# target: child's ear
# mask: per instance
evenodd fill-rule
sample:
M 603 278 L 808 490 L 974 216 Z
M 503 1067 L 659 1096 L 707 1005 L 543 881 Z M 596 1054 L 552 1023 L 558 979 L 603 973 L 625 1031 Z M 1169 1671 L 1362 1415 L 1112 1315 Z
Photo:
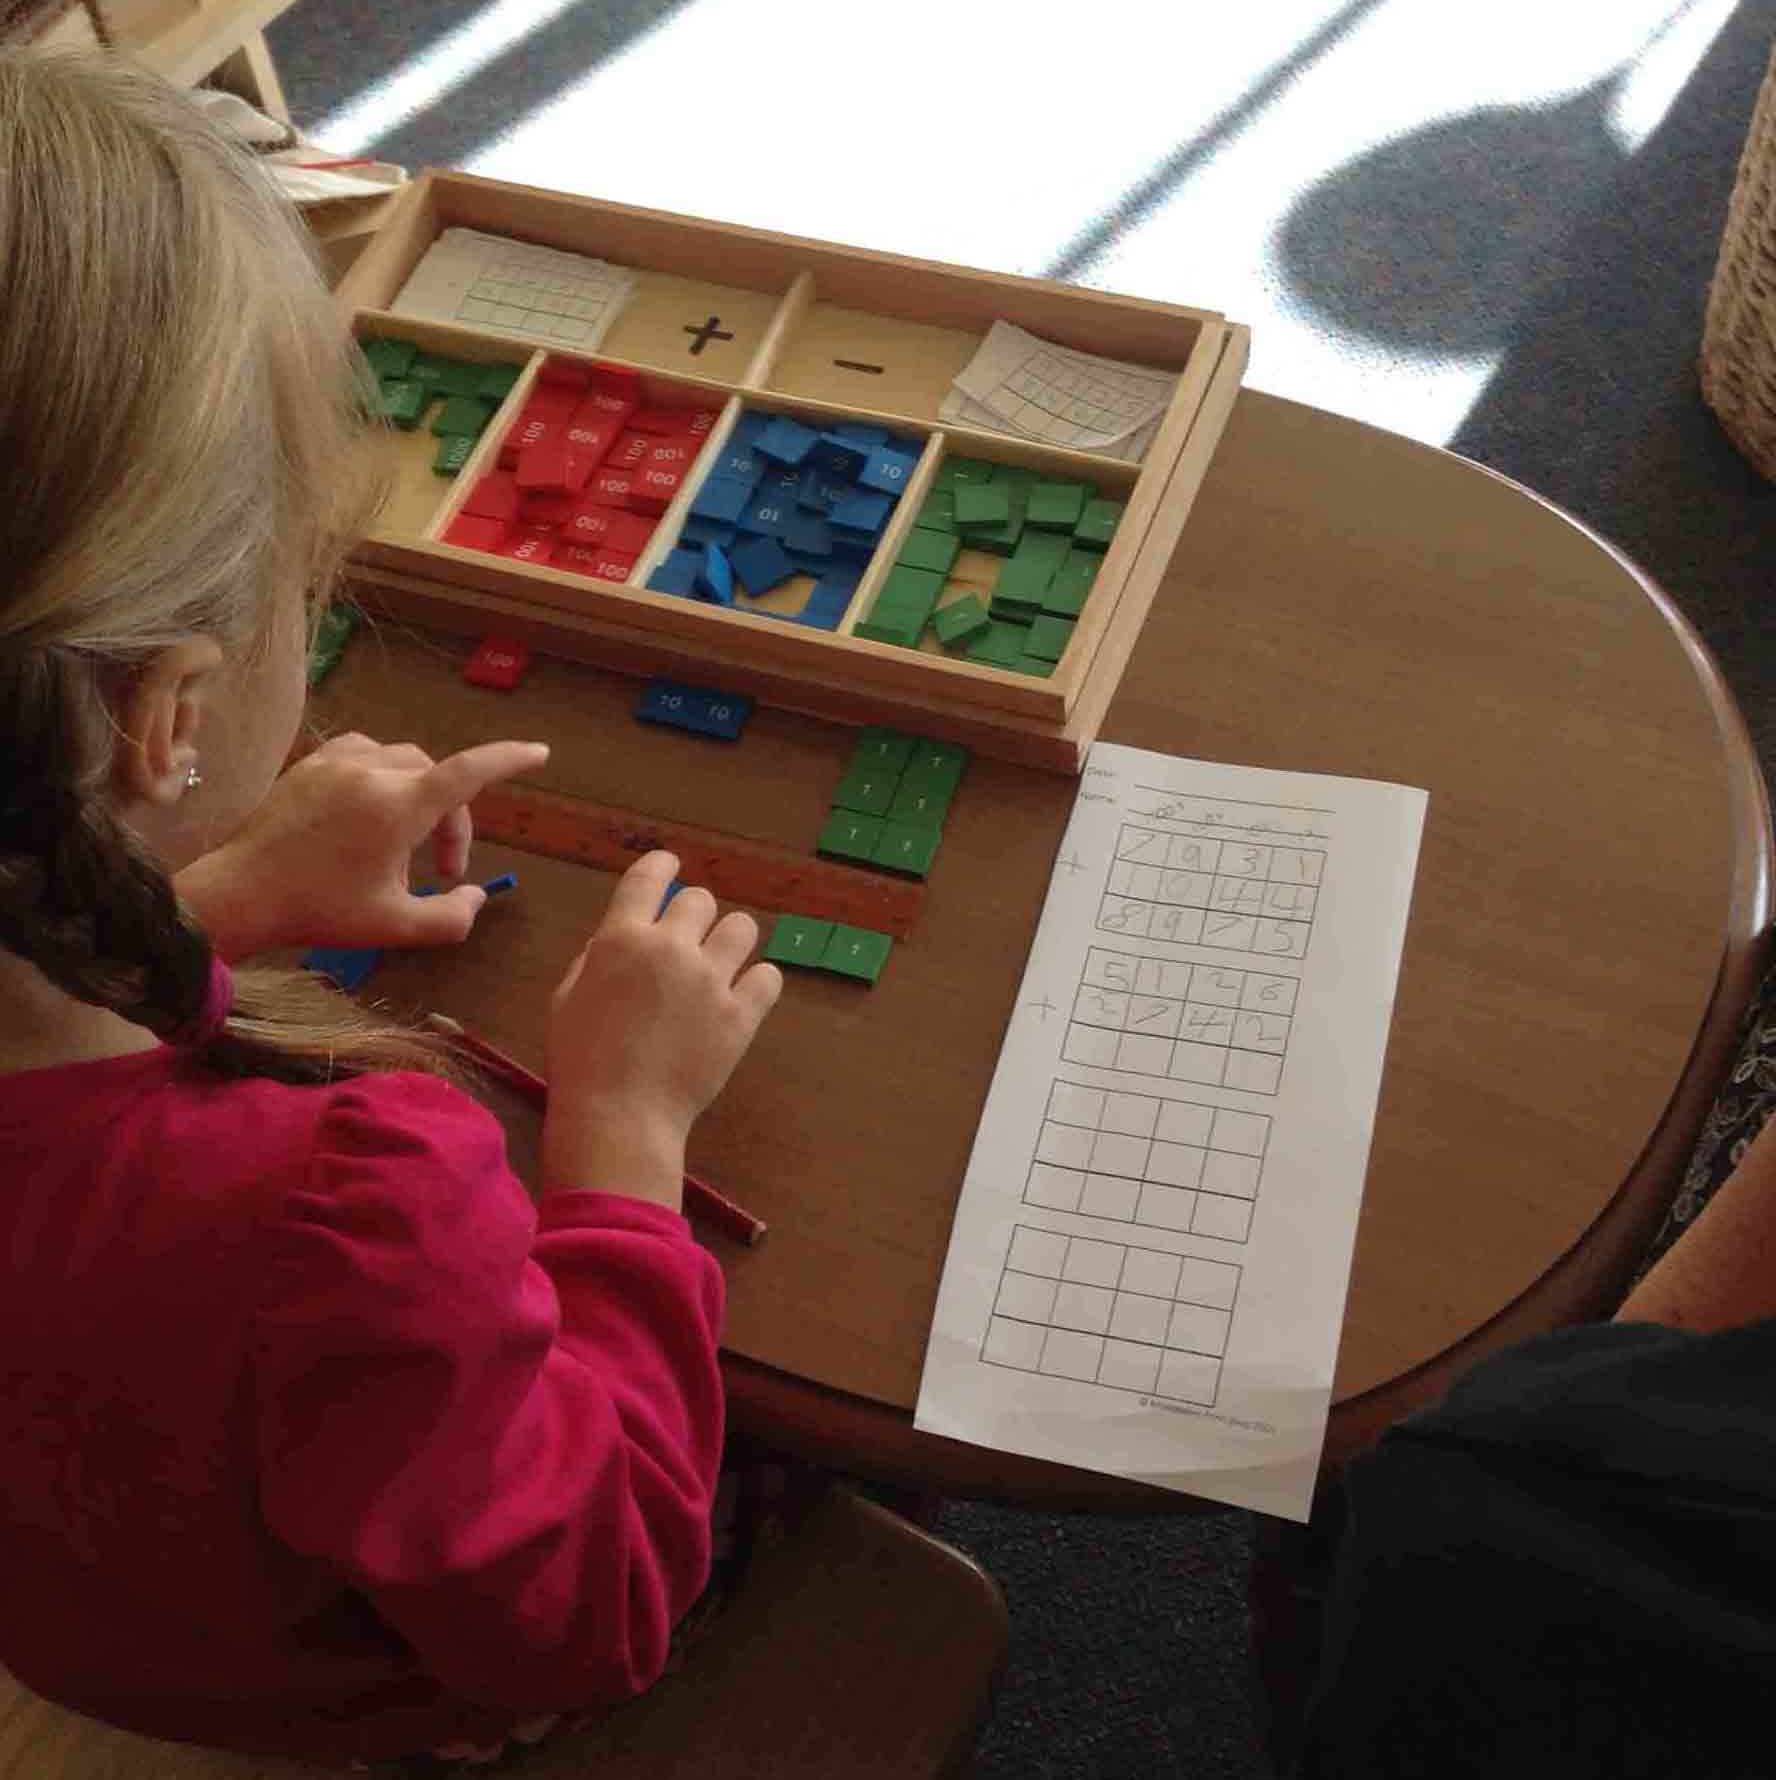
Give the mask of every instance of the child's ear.
M 196 739 L 203 700 L 209 695 L 224 655 L 217 643 L 206 637 L 191 637 L 165 648 L 132 677 L 113 713 L 120 733 L 112 768 L 114 787 L 124 801 L 171 807 L 185 794 L 189 772 L 199 763 Z

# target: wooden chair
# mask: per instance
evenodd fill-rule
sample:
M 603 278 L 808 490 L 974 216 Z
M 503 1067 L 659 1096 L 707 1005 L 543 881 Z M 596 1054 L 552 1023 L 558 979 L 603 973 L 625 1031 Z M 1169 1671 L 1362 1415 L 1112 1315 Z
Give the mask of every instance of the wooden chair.
M 997 1585 L 972 1560 L 885 1509 L 835 1485 L 784 1542 L 759 1552 L 747 1583 L 684 1670 L 584 1733 L 540 1749 L 515 1769 L 517 1780 L 833 1780 L 965 1775 L 1009 1640 L 1006 1607 Z M 0 1780 L 311 1780 L 332 1770 L 149 1740 L 84 1719 L 36 1698 L 0 1672 Z

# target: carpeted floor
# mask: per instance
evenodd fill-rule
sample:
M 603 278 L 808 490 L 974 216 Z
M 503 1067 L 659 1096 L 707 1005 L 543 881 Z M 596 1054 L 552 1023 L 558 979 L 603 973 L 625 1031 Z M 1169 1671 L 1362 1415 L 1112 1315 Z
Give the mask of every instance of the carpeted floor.
M 1699 627 L 1743 705 L 1767 770 L 1776 757 L 1776 653 L 1763 640 L 1776 496 L 1729 448 L 1697 397 L 1694 367 L 1702 310 L 1736 159 L 1776 29 L 1776 0 L 1623 0 L 1565 8 L 1524 0 L 1454 10 L 1401 0 L 1278 0 L 1242 10 L 1103 0 L 1086 14 L 1030 0 L 908 1 L 879 16 L 797 0 L 299 0 L 272 35 L 293 108 L 331 147 L 477 171 L 885 248 L 1218 307 L 1256 327 L 1251 383 L 1451 446 L 1548 494 L 1643 562 Z M 979 1760 L 982 1779 L 1264 1775 L 1247 1691 L 1243 1586 L 1251 1529 L 1241 1514 L 1106 1522 L 951 1505 L 939 1526 L 1002 1579 L 1014 1610 L 1013 1664 Z

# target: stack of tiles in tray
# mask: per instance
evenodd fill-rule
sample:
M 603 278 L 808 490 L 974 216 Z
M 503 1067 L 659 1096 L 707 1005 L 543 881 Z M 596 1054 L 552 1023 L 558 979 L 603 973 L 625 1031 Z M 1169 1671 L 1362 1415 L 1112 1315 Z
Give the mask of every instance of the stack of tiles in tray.
M 443 534 L 444 543 L 610 581 L 625 582 L 707 440 L 717 417 L 715 408 L 650 405 L 638 373 L 616 367 L 552 358 L 544 362 L 526 403 L 503 437 L 496 467 L 482 475 Z

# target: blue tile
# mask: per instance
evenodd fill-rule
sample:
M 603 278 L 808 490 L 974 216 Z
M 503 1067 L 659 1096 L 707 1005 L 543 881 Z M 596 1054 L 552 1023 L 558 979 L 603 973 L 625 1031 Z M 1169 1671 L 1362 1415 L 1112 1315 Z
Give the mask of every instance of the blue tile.
M 327 977 L 341 990 L 349 992 L 360 986 L 372 974 L 383 958 L 382 948 L 358 949 L 314 948 L 301 959 L 305 968 Z
M 703 553 L 699 550 L 676 548 L 654 569 L 646 584 L 652 590 L 683 596 L 694 596 L 698 577 L 703 565 Z
M 790 552 L 818 558 L 830 557 L 832 549 L 832 534 L 829 522 L 822 517 L 797 511 L 786 524 L 782 536 L 784 548 Z
M 696 581 L 697 592 L 720 605 L 732 606 L 734 602 L 734 570 L 721 547 L 714 544 L 704 546 L 702 563 Z
M 707 477 L 689 510 L 697 517 L 723 524 L 736 524 L 753 499 L 753 484 L 741 478 L 717 473 Z
M 829 516 L 834 527 L 876 536 L 880 534 L 895 505 L 893 496 L 872 491 L 860 491 L 835 504 Z
M 733 569 L 750 595 L 756 597 L 780 585 L 795 573 L 794 565 L 780 544 L 773 537 L 765 536 L 753 539 L 736 547 L 733 558 Z
M 785 465 L 800 465 L 821 436 L 817 432 L 786 416 L 775 416 L 754 443 L 756 452 Z
M 877 490 L 896 498 L 905 489 L 917 465 L 917 459 L 881 446 L 873 452 L 858 479 L 859 487 Z

